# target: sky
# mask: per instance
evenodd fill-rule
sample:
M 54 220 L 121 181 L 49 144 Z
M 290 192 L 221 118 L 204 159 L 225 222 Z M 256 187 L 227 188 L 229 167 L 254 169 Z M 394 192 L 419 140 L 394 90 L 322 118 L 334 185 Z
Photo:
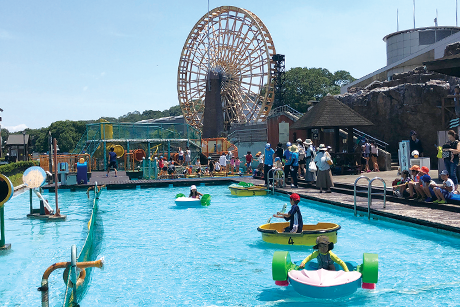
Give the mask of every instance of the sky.
M 46 127 L 58 120 L 93 120 L 103 117 L 118 117 L 132 111 L 163 110 L 179 104 L 177 94 L 177 71 L 180 55 L 187 36 L 197 21 L 208 12 L 208 0 L 133 1 L 105 0 L 96 1 L 0 0 L 0 105 L 1 127 L 13 132 L 29 128 Z M 286 56 L 286 70 L 295 67 L 322 67 L 331 71 L 346 70 L 357 79 L 386 65 L 386 47 L 382 37 L 397 30 L 397 10 L 399 10 L 399 30 L 413 29 L 413 0 L 358 0 L 352 1 L 322 0 L 263 0 L 225 1 L 209 0 L 210 9 L 225 5 L 237 6 L 249 10 L 258 16 L 269 30 L 277 52 Z M 456 0 L 416 0 L 415 9 L 415 27 L 433 26 L 437 8 L 439 26 L 456 26 Z

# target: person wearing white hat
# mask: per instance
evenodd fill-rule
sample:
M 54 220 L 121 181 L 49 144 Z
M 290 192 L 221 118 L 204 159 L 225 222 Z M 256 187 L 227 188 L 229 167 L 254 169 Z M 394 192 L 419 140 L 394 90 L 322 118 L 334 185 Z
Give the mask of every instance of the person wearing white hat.
M 313 161 L 315 157 L 315 152 L 313 148 L 313 144 L 311 140 L 312 139 L 306 139 L 303 144 L 304 144 L 306 153 L 305 164 L 306 164 L 305 177 L 305 181 L 310 184 L 312 184 L 315 180 L 316 182 L 316 171 L 310 171 L 309 168 L 311 162 L 315 163 Z
M 204 195 L 202 194 L 197 191 L 197 187 L 194 185 L 193 184 L 190 188 L 190 193 L 189 198 L 196 198 L 200 199 L 201 195 L 202 196 Z
M 318 148 L 318 152 L 314 160 L 317 165 L 318 172 L 317 177 L 316 185 L 320 190 L 321 194 L 323 189 L 326 189 L 326 194 L 331 192 L 330 188 L 334 185 L 332 180 L 332 176 L 330 168 L 330 164 L 332 160 L 328 152 L 327 153 L 327 148 L 324 144 L 320 144 Z

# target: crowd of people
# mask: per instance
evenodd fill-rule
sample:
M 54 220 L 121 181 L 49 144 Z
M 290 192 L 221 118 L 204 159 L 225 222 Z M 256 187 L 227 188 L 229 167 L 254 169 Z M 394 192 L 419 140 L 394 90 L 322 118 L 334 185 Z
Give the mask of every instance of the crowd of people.
M 254 178 L 258 178 L 263 179 L 267 187 L 274 184 L 282 185 L 290 183 L 292 188 L 298 188 L 298 179 L 302 178 L 309 184 L 316 182 L 316 186 L 323 192 L 330 193 L 333 183 L 331 170 L 332 158 L 329 152 L 330 148 L 321 143 L 317 148 L 309 138 L 303 141 L 299 137 L 294 144 L 287 142 L 284 147 L 282 143 L 277 144 L 277 148 L 273 149 L 270 143 L 266 143 L 264 152 L 259 152 L 255 155 L 259 162 L 258 166 L 254 170 L 251 168 L 253 157 L 249 150 L 245 156 L 247 172 L 252 173 Z

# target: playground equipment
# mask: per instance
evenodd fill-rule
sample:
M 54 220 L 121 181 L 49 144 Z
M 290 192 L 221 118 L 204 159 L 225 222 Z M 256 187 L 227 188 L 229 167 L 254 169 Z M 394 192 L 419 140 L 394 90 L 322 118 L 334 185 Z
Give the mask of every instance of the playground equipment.
M 6 244 L 5 242 L 4 219 L 4 205 L 12 196 L 14 192 L 14 189 L 12 184 L 8 177 L 2 174 L 0 174 L 0 250 L 6 250 L 11 248 L 11 244 Z
M 177 85 L 179 102 L 186 121 L 189 125 L 199 129 L 203 127 L 206 101 L 207 81 L 210 73 L 218 74 L 221 84 L 219 88 L 222 105 L 224 130 L 228 131 L 229 126 L 233 123 L 244 123 L 265 120 L 271 109 L 274 100 L 275 64 L 273 57 L 276 53 L 272 38 L 268 30 L 259 18 L 250 11 L 232 6 L 221 6 L 206 13 L 195 25 L 186 39 L 179 61 Z
M 87 174 L 88 172 L 88 165 L 86 161 L 82 158 L 80 158 L 80 160 L 77 164 L 77 183 L 80 184 L 87 184 L 88 180 Z
M 76 245 L 72 245 L 71 250 L 71 262 L 59 262 L 52 265 L 46 269 L 42 277 L 41 286 L 37 289 L 42 293 L 41 297 L 42 307 L 49 307 L 49 288 L 48 279 L 51 273 L 57 269 L 61 268 L 65 268 L 63 276 L 64 282 L 68 283 L 67 282 L 69 274 L 69 270 L 71 272 L 70 281 L 73 291 L 72 290 L 73 301 L 76 302 L 77 292 L 77 288 L 82 285 L 86 276 L 85 268 L 95 267 L 102 268 L 104 263 L 104 258 L 94 261 L 77 262 L 77 252 Z M 78 279 L 77 276 L 77 271 L 79 271 L 78 274 Z
M 41 186 L 45 184 L 46 178 L 46 174 L 41 167 L 36 166 L 32 166 L 25 171 L 23 175 L 23 181 L 25 185 L 29 188 L 30 196 L 30 213 L 26 216 L 30 218 L 53 220 L 63 220 L 67 217 L 64 215 L 54 215 L 55 211 L 51 207 L 46 199 L 42 196 L 41 191 Z M 36 195 L 40 201 L 40 209 L 33 209 L 33 193 Z M 60 212 L 59 211 L 58 205 L 56 201 L 56 212 Z M 57 193 L 57 188 L 55 192 Z

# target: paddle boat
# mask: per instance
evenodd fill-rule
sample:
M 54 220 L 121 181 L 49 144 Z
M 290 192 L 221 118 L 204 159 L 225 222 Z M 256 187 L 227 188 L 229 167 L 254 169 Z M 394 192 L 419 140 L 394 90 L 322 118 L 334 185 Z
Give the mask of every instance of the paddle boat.
M 196 198 L 187 197 L 183 194 L 181 193 L 176 195 L 175 203 L 177 206 L 192 207 L 209 206 L 211 201 L 211 197 L 210 194 L 205 194 L 200 198 L 202 199 Z
M 316 243 L 316 238 L 321 235 L 327 236 L 332 243 L 337 243 L 337 232 L 341 229 L 340 225 L 333 223 L 318 223 L 315 225 L 303 225 L 303 229 L 302 233 L 287 233 L 283 232 L 285 228 L 289 226 L 289 222 L 283 222 L 279 223 L 268 223 L 260 226 L 256 229 L 262 233 L 262 240 L 269 243 L 288 245 L 295 245 L 314 246 Z
M 263 186 L 253 185 L 252 183 L 240 182 L 237 184 L 231 184 L 229 187 L 230 190 L 232 195 L 241 196 L 260 196 L 267 195 L 267 191 L 265 186 Z
M 318 223 L 315 225 L 303 225 L 302 233 L 285 233 L 284 229 L 289 226 L 289 222 L 271 223 L 271 216 L 266 223 L 258 227 L 257 230 L 262 233 L 262 240 L 269 243 L 288 245 L 295 245 L 314 246 L 316 243 L 316 238 L 321 235 L 328 237 L 330 242 L 337 243 L 337 232 L 341 229 L 340 225 L 333 223 Z M 285 213 L 287 205 L 286 202 L 280 212 Z
M 296 291 L 301 295 L 315 298 L 331 299 L 350 295 L 361 287 L 365 289 L 375 289 L 375 285 L 378 280 L 378 254 L 363 253 L 363 264 L 357 266 L 351 262 L 345 262 L 350 272 L 339 270 L 337 265 L 335 271 L 321 269 L 317 270 L 317 263 L 312 261 L 308 263 L 308 269 L 301 269 L 291 261 L 289 252 L 281 251 L 276 251 L 273 256 L 272 267 L 272 275 L 276 285 L 283 286 L 288 286 L 290 283 Z

